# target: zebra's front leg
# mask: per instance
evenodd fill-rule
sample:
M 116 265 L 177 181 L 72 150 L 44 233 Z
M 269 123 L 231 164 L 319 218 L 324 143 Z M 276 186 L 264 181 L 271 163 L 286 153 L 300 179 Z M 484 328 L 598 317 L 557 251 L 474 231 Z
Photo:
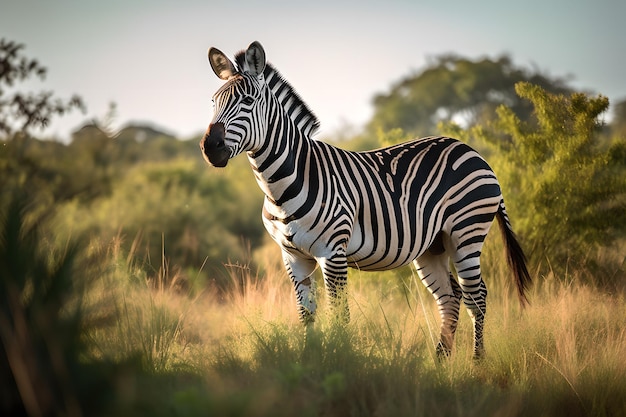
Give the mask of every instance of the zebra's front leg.
M 350 320 L 350 316 L 347 293 L 347 260 L 345 254 L 341 253 L 328 258 L 319 259 L 318 262 L 323 272 L 324 282 L 330 308 L 334 317 L 342 324 L 347 324 Z
M 315 289 L 315 284 L 313 275 L 317 265 L 316 261 L 310 258 L 306 258 L 287 251 L 283 251 L 283 260 L 288 274 L 294 287 L 296 298 L 296 304 L 300 320 L 303 324 L 308 325 L 314 323 L 317 307 Z

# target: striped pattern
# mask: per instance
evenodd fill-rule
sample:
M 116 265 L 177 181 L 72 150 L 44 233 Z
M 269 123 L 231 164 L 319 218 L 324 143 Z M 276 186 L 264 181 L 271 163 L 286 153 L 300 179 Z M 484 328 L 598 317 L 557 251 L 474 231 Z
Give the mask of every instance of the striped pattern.
M 321 268 L 330 303 L 342 319 L 348 320 L 349 314 L 345 291 L 348 266 L 365 271 L 388 270 L 414 262 L 422 281 L 433 295 L 439 307 L 442 323 L 438 352 L 444 356 L 451 352 L 462 299 L 474 323 L 474 355 L 480 357 L 483 351 L 482 336 L 487 290 L 480 271 L 480 255 L 484 240 L 496 215 L 501 223 L 508 255 L 521 301 L 525 300 L 524 291 L 530 282 L 522 251 L 513 234 L 497 179 L 487 163 L 477 152 L 457 140 L 445 137 L 430 137 L 368 152 L 350 152 L 310 138 L 320 123 L 290 85 L 271 65 L 266 64 L 262 76 L 244 72 L 246 55 L 242 52 L 236 58 L 238 74 L 215 94 L 216 113 L 213 123 L 225 125 L 225 143 L 231 150 L 231 157 L 243 151 L 247 152 L 257 182 L 266 195 L 262 219 L 270 235 L 281 247 L 286 268 L 294 285 L 300 317 L 307 323 L 314 319 L 316 308 L 314 282 L 311 277 L 317 266 Z M 458 279 L 450 271 L 450 259 L 454 265 Z

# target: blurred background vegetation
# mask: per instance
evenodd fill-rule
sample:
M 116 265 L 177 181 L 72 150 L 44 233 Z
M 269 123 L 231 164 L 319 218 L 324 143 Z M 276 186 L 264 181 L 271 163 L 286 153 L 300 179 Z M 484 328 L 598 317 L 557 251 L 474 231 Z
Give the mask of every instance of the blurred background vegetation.
M 260 222 L 262 197 L 244 157 L 236 158 L 225 171 L 207 167 L 202 159 L 196 138 L 175 138 L 148 125 L 130 124 L 115 132 L 111 127 L 116 106 L 100 119 L 76 129 L 70 141 L 38 137 L 38 128 L 46 126 L 50 118 L 86 108 L 80 97 L 57 99 L 52 92 L 23 93 L 19 82 L 46 75 L 46 68 L 25 54 L 24 46 L 9 40 L 0 41 L 0 203 L 2 226 L 0 246 L 2 356 L 0 367 L 3 388 L 0 399 L 3 410 L 31 415 L 82 415 L 76 410 L 105 409 L 111 381 L 120 381 L 131 366 L 152 373 L 163 368 L 153 356 L 171 348 L 160 339 L 147 342 L 120 323 L 120 310 L 141 325 L 144 311 L 129 301 L 119 302 L 120 293 L 109 293 L 101 280 L 121 275 L 155 291 L 167 289 L 193 296 L 209 291 L 221 302 L 246 289 L 245 279 L 262 280 L 280 261 Z M 610 105 L 605 97 L 574 90 L 567 81 L 517 66 L 510 57 L 472 59 L 447 54 L 436 58 L 426 68 L 408 75 L 373 98 L 374 113 L 370 122 L 357 132 L 322 138 L 348 150 L 366 150 L 419 136 L 446 134 L 465 140 L 482 153 L 500 178 L 509 214 L 537 277 L 555 276 L 571 280 L 570 270 L 576 270 L 576 279 L 609 293 L 623 293 L 626 244 L 626 100 Z M 122 361 L 102 350 L 96 355 L 87 340 L 114 322 L 128 345 Z M 172 338 L 180 332 L 179 322 L 150 298 L 149 310 Z M 133 361 L 137 352 L 144 360 Z

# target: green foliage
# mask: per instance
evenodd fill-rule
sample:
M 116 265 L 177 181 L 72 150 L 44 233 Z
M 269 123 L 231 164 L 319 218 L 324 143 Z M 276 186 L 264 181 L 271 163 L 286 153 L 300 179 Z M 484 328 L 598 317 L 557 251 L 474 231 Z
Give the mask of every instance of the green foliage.
M 87 125 L 75 133 L 73 142 L 67 144 L 51 141 L 44 141 L 22 136 L 3 142 L 0 148 L 0 206 L 7 201 L 12 191 L 21 190 L 29 195 L 35 212 L 43 212 L 53 205 L 59 209 L 47 224 L 60 241 L 76 236 L 96 239 L 105 244 L 118 236 L 122 237 L 124 249 L 140 259 L 146 272 L 159 270 L 165 258 L 171 271 L 194 277 L 198 289 L 210 282 L 221 288 L 229 287 L 231 281 L 224 264 L 248 265 L 251 259 L 251 252 L 260 246 L 265 233 L 259 216 L 263 199 L 244 157 L 234 161 L 227 171 L 209 169 L 201 159 L 196 140 L 181 141 L 144 126 L 129 126 L 111 138 L 95 125 Z
M 145 163 L 129 169 L 123 177 L 115 182 L 109 195 L 84 204 L 76 200 L 64 205 L 58 218 L 59 234 L 70 233 L 86 234 L 106 242 L 118 235 L 126 236 L 124 247 L 129 250 L 133 247 L 134 255 L 143 260 L 146 267 L 158 268 L 165 256 L 173 269 L 192 267 L 203 268 L 205 274 L 218 281 L 218 286 L 226 285 L 223 263 L 246 263 L 250 256 L 248 245 L 259 246 L 264 232 L 262 224 L 258 219 L 262 200 L 257 193 L 251 193 L 243 186 L 242 181 L 231 180 L 207 171 L 200 163 L 187 160 L 175 160 L 168 162 Z
M 444 55 L 437 58 L 425 69 L 406 77 L 395 84 L 388 93 L 378 95 L 373 99 L 375 112 L 368 128 L 375 133 L 379 128 L 383 131 L 399 128 L 414 135 L 425 136 L 434 134 L 437 121 L 448 121 L 460 116 L 470 125 L 490 118 L 493 111 L 498 105 L 505 104 L 519 117 L 524 119 L 530 114 L 531 108 L 515 94 L 514 85 L 522 80 L 544 87 L 548 92 L 563 93 L 570 91 L 563 80 L 550 77 L 515 66 L 508 56 L 502 56 L 496 59 L 487 58 L 472 60 L 452 55 Z
M 476 146 L 487 146 L 486 157 L 499 178 L 515 229 L 520 234 L 536 261 L 550 260 L 554 265 L 566 265 L 569 259 L 579 262 L 595 247 L 608 245 L 617 238 L 624 237 L 626 229 L 626 161 L 623 157 L 624 141 L 619 139 L 610 144 L 600 135 L 599 120 L 608 107 L 608 99 L 602 96 L 590 97 L 581 93 L 566 95 L 548 93 L 541 87 L 528 83 L 516 84 L 516 94 L 533 105 L 533 119 L 521 120 L 510 107 L 502 105 L 497 110 L 497 120 L 465 129 L 453 124 L 442 125 L 443 130 L 471 142 L 479 141 Z

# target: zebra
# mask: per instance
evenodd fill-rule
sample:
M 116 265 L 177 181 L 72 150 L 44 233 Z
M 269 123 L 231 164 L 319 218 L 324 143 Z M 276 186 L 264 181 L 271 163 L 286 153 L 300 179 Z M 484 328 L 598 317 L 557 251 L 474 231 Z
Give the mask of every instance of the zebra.
M 313 272 L 320 267 L 330 307 L 336 317 L 345 323 L 350 319 L 346 291 L 348 266 L 364 271 L 390 270 L 414 262 L 419 277 L 436 301 L 441 320 L 440 337 L 435 349 L 439 357 L 451 355 L 462 300 L 473 322 L 473 356 L 478 359 L 484 355 L 483 331 L 487 291 L 480 269 L 480 256 L 484 241 L 495 216 L 500 224 L 508 261 L 522 306 L 528 302 L 525 294 L 531 282 L 524 253 L 511 227 L 498 180 L 486 161 L 468 145 L 449 137 L 429 137 L 365 152 L 347 151 L 312 138 L 319 126 L 318 119 L 283 76 L 267 61 L 264 48 L 256 41 L 236 55 L 234 63 L 217 48 L 209 48 L 208 58 L 214 73 L 226 82 L 213 96 L 214 116 L 199 144 L 204 158 L 212 166 L 225 167 L 230 159 L 245 151 L 257 183 L 265 195 L 262 213 L 263 225 L 281 249 L 284 265 L 294 287 L 299 318 L 307 326 L 314 321 L 317 308 Z M 455 268 L 458 279 L 451 273 L 451 261 Z

